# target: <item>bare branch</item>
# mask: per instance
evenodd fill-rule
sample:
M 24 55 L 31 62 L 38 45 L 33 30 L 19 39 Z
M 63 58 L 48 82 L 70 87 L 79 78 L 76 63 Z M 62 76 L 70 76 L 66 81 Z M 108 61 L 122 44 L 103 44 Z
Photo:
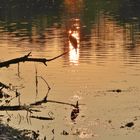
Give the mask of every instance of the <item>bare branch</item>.
M 52 100 L 48 100 L 45 98 L 41 100 L 30 104 L 32 106 L 36 105 L 34 106 L 40 105 L 44 103 L 52 103 L 63 104 L 68 105 L 74 107 L 76 107 L 76 105 L 74 104 L 64 102 Z
M 28 62 L 26 61 L 31 62 L 38 62 L 42 63 L 47 66 L 47 64 L 46 63 L 50 61 L 54 60 L 68 53 L 70 51 L 66 51 L 68 52 L 65 52 L 55 57 L 50 59 L 42 58 L 30 58 L 28 57 L 32 55 L 30 55 L 31 53 L 31 52 L 26 55 L 25 56 L 12 59 L 6 61 L 0 62 L 0 68 L 4 67 L 8 67 L 12 64 L 16 64 L 22 62 Z
M 23 105 L 23 106 L 16 105 L 14 106 L 0 106 L 0 111 L 14 111 L 23 110 L 27 110 L 27 107 Z M 32 113 L 32 111 L 37 112 L 41 112 L 39 110 L 33 109 L 32 109 L 29 107 L 28 111 L 29 109 Z

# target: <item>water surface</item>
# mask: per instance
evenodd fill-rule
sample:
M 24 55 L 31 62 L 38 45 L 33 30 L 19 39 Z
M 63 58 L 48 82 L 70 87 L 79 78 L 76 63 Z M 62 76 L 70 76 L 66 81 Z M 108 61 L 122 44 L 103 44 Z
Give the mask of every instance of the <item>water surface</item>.
M 127 139 L 133 138 L 137 139 L 139 127 L 136 127 L 134 131 L 128 132 L 120 129 L 121 124 L 128 120 L 132 121 L 135 116 L 139 116 L 138 110 L 139 103 L 140 63 L 140 24 L 139 13 L 140 5 L 139 1 L 125 0 L 112 1 L 80 0 L 58 0 L 53 2 L 48 0 L 32 1 L 24 0 L 24 2 L 20 2 L 16 0 L 0 0 L 0 61 L 2 61 L 22 56 L 32 52 L 32 57 L 48 58 L 52 58 L 67 51 L 71 52 L 53 61 L 49 62 L 47 67 L 40 63 L 20 63 L 19 68 L 18 65 L 12 65 L 8 68 L 0 68 L 0 81 L 6 84 L 11 84 L 18 87 L 21 94 L 21 104 L 28 104 L 43 98 L 47 91 L 47 87 L 43 79 L 38 79 L 38 89 L 36 89 L 36 69 L 38 75 L 44 78 L 49 84 L 51 88 L 48 99 L 73 103 L 77 101 L 81 104 L 80 109 L 80 113 L 75 122 L 72 122 L 70 118 L 72 107 L 63 105 L 47 103 L 40 106 L 41 113 L 34 113 L 38 116 L 47 116 L 51 112 L 55 118 L 53 121 L 44 121 L 31 119 L 31 124 L 27 121 L 26 112 L 8 112 L 11 117 L 10 125 L 20 129 L 26 129 L 39 130 L 42 137 L 45 136 L 49 139 L 101 139 L 106 139 L 123 138 L 127 137 Z M 68 38 L 70 32 L 77 38 L 78 46 L 74 49 Z M 64 129 L 70 134 L 66 137 L 62 133 Z M 18 100 L 14 99 L 10 104 L 17 104 Z M 123 92 L 118 93 L 112 91 L 119 89 Z M 110 119 L 112 123 L 107 123 Z M 55 133 L 52 133 L 53 128 Z M 5 114 L 6 118 L 9 116 Z

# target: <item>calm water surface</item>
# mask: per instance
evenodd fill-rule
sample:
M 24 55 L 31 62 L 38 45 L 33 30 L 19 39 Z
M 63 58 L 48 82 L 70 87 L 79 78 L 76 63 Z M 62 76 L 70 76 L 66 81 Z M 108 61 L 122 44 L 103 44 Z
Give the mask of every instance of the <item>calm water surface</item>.
M 47 67 L 40 63 L 20 63 L 19 70 L 17 65 L 13 65 L 8 68 L 0 68 L 0 81 L 6 84 L 10 83 L 18 88 L 21 93 L 21 104 L 28 104 L 43 98 L 47 91 L 47 87 L 45 83 L 42 79 L 38 79 L 38 89 L 37 89 L 35 80 L 37 69 L 37 74 L 45 79 L 49 84 L 51 88 L 48 99 L 67 102 L 76 104 L 77 99 L 82 105 L 80 107 L 80 113 L 74 124 L 70 118 L 72 107 L 63 105 L 48 103 L 38 107 L 42 113 L 33 113 L 37 116 L 48 116 L 49 112 L 56 118 L 52 121 L 44 121 L 32 119 L 30 124 L 26 117 L 26 112 L 0 112 L 5 115 L 5 122 L 10 113 L 10 120 L 9 124 L 20 129 L 26 129 L 39 130 L 42 137 L 45 136 L 49 139 L 77 139 L 112 139 L 114 132 L 118 136 L 123 136 L 124 132 L 117 131 L 121 124 L 132 110 L 136 111 L 134 106 L 137 106 L 139 94 L 140 72 L 140 18 L 139 13 L 140 6 L 139 1 L 127 0 L 108 1 L 82 0 L 59 0 L 52 2 L 48 0 L 32 1 L 25 0 L 23 3 L 16 0 L 6 1 L 0 0 L 0 61 L 22 56 L 32 52 L 32 57 L 52 58 L 71 49 L 69 53 L 53 61 L 49 62 Z M 73 47 L 69 42 L 68 38 L 70 31 L 77 38 L 78 46 L 75 50 Z M 118 125 L 116 129 L 108 123 L 106 123 L 114 117 L 114 124 Z M 121 89 L 120 95 L 109 91 Z M 68 136 L 62 136 L 63 130 L 69 132 Z M 17 104 L 18 100 L 14 99 L 10 104 Z M 126 113 L 121 115 L 122 111 Z M 53 128 L 55 133 L 52 133 Z

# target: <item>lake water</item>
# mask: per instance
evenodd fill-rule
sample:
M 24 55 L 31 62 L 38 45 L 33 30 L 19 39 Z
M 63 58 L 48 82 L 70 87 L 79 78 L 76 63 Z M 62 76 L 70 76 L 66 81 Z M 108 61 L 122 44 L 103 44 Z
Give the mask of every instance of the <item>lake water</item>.
M 70 118 L 72 107 L 67 105 L 51 103 L 47 103 L 37 107 L 42 112 L 38 113 L 33 113 L 34 116 L 39 116 L 48 117 L 50 113 L 54 120 L 39 120 L 32 118 L 28 120 L 26 111 L 8 112 L 1 112 L 4 116 L 5 122 L 14 127 L 20 129 L 24 129 L 39 130 L 40 135 L 40 139 L 46 136 L 50 140 L 54 139 L 59 140 L 65 139 L 72 140 L 91 139 L 108 140 L 124 138 L 129 139 L 134 138 L 137 140 L 140 136 L 140 126 L 138 123 L 133 130 L 121 129 L 119 128 L 129 121 L 133 121 L 135 117 L 140 115 L 139 109 L 140 59 L 140 2 L 131 0 L 104 0 L 100 1 L 92 0 L 51 0 L 23 0 L 22 2 L 17 0 L 0 0 L 0 61 L 2 61 L 23 56 L 31 52 L 31 57 L 44 58 L 50 59 L 67 51 L 70 52 L 53 61 L 47 62 L 47 67 L 41 63 L 25 62 L 18 65 L 12 65 L 8 68 L 0 68 L 0 81 L 8 85 L 10 84 L 16 88 L 21 94 L 20 100 L 23 105 L 27 105 L 31 103 L 42 99 L 46 94 L 48 89 L 44 80 L 48 82 L 51 88 L 48 99 L 52 100 L 65 102 L 75 104 L 79 100 L 80 108 L 80 112 L 74 123 Z M 73 49 L 73 47 L 70 43 L 68 37 L 71 31 L 76 38 L 78 43 L 77 48 Z M 18 99 L 14 99 L 9 103 L 12 105 L 18 104 Z M 64 136 L 63 131 L 69 132 L 69 135 Z M 40 78 L 38 76 L 38 86 L 36 83 L 36 73 Z M 4 104 L 3 97 L 0 105 Z M 9 117 L 10 121 L 6 122 Z

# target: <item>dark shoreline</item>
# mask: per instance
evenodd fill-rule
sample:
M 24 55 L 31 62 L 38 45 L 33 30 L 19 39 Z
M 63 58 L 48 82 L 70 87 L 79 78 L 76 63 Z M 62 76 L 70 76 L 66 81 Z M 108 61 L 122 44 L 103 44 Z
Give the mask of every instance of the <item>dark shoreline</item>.
M 36 140 L 32 138 L 28 136 L 27 137 L 27 133 L 28 129 L 27 131 L 23 130 L 18 130 L 9 126 L 10 125 L 7 125 L 0 123 L 0 140 Z

